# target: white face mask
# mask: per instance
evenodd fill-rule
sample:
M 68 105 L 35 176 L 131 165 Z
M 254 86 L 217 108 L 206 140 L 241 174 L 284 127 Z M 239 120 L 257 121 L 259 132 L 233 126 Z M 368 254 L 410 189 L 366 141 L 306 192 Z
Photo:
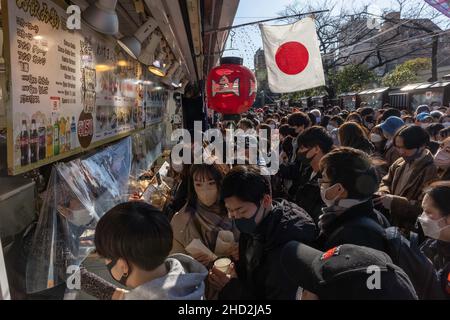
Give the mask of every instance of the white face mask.
M 320 124 L 321 120 L 321 117 L 316 117 L 316 123 L 317 125 Z
M 445 128 L 449 128 L 450 126 L 450 122 L 443 122 L 442 124 Z
M 450 227 L 450 225 L 446 225 L 445 222 L 445 218 L 442 218 L 438 220 L 434 220 L 429 218 L 427 214 L 424 211 L 421 216 L 417 217 L 421 225 L 424 232 L 425 236 L 435 239 L 439 239 L 439 237 L 442 231 Z M 445 225 L 442 228 L 441 225 Z
M 336 202 L 339 197 L 339 195 L 332 199 L 331 200 L 326 198 L 326 193 L 334 187 L 336 186 L 336 184 L 329 187 L 330 188 L 325 188 L 321 186 L 320 189 L 321 196 L 322 200 L 328 208 L 336 204 Z
M 70 222 L 75 225 L 80 226 L 85 226 L 87 225 L 93 220 L 94 216 L 89 210 L 85 209 L 80 209 L 78 210 L 71 210 L 72 213 L 69 219 Z
M 372 133 L 371 135 L 370 133 L 370 138 L 371 142 L 376 143 L 382 142 L 383 141 L 383 137 L 382 139 L 381 135 Z
M 431 124 L 432 123 L 421 123 L 420 125 L 423 129 L 427 129 Z
M 436 154 L 434 160 L 435 165 L 440 168 L 445 169 L 450 167 L 450 153 L 449 153 L 444 149 L 440 149 Z
M 327 130 L 330 132 L 334 130 L 335 128 L 335 127 L 331 125 L 327 125 Z

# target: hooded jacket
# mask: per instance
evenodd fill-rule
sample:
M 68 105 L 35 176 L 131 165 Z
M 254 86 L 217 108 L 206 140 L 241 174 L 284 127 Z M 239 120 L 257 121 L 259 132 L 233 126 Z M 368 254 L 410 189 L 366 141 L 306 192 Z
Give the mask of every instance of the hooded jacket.
M 312 219 L 303 209 L 292 203 L 285 200 L 274 201 L 272 210 L 261 222 L 257 227 L 254 234 L 241 234 L 239 242 L 239 260 L 236 264 L 236 270 L 238 277 L 231 280 L 221 291 L 219 298 L 228 300 L 253 299 L 263 300 L 267 299 L 290 300 L 295 299 L 298 288 L 282 270 L 281 261 L 281 250 L 287 242 L 294 240 L 308 244 L 313 242 L 316 237 L 316 228 Z
M 207 269 L 202 265 L 191 257 L 181 254 L 175 254 L 168 257 L 165 262 L 168 272 L 165 276 L 153 280 L 149 282 L 145 283 L 125 294 L 124 300 L 202 300 L 204 296 L 205 285 L 204 281 L 208 273 Z

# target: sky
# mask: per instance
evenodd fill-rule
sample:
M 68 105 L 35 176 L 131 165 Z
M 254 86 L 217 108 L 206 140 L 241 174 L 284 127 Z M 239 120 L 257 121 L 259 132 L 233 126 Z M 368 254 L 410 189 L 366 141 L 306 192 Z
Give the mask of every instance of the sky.
M 280 12 L 287 5 L 297 2 L 300 4 L 306 4 L 310 2 L 318 2 L 313 0 L 240 0 L 239 7 L 233 25 L 241 24 L 266 19 L 278 17 Z M 238 56 L 244 58 L 244 64 L 251 69 L 254 69 L 253 60 L 253 56 L 257 49 L 262 48 L 261 34 L 257 25 L 234 29 L 234 37 L 230 33 L 225 49 L 224 56 Z M 397 8 L 395 0 L 336 0 L 338 4 L 337 7 L 344 6 L 345 9 L 352 9 L 353 6 L 362 6 L 369 3 L 371 6 L 369 10 L 376 14 L 380 12 L 385 8 L 391 8 L 394 10 Z M 422 0 L 408 0 L 411 4 L 416 3 L 420 5 L 425 2 Z M 267 24 L 285 24 L 285 21 L 274 21 L 272 22 L 267 22 Z

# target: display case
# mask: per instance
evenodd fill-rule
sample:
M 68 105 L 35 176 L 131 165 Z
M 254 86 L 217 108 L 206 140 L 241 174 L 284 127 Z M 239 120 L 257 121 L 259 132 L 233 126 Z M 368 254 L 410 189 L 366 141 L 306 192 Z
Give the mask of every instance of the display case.
M 358 94 L 360 98 L 361 102 L 365 102 L 367 107 L 371 107 L 375 109 L 379 109 L 383 107 L 384 104 L 389 102 L 389 87 L 385 87 L 381 88 L 378 88 L 366 90 L 363 91 Z

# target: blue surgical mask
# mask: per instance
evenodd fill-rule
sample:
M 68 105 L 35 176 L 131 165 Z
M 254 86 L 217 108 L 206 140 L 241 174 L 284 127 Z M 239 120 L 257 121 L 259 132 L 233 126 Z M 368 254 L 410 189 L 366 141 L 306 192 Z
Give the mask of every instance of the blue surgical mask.
M 257 208 L 255 212 L 252 216 L 251 218 L 245 218 L 235 219 L 234 221 L 236 226 L 241 233 L 252 234 L 253 234 L 256 229 L 257 225 L 256 221 L 256 217 L 260 209 L 261 205 L 260 203 Z

